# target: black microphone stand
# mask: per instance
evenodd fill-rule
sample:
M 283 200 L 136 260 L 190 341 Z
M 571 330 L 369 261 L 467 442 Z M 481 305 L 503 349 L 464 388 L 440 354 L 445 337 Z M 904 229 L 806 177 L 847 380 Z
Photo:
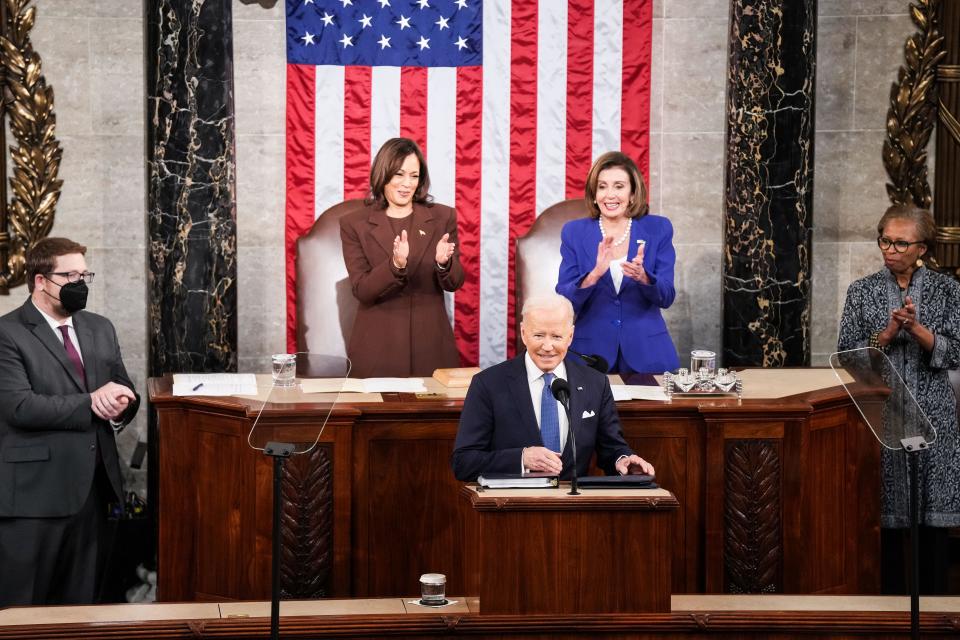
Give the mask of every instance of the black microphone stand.
M 912 570 L 911 593 L 911 637 L 915 640 L 919 640 L 919 589 L 920 567 L 919 518 L 918 457 L 919 453 L 927 448 L 928 444 L 922 436 L 918 436 L 901 440 L 909 466 L 910 500 L 911 538 L 911 560 Z
M 281 548 L 281 537 L 282 491 L 281 493 L 284 461 L 291 456 L 295 448 L 294 444 L 278 442 L 268 442 L 264 449 L 265 455 L 272 457 L 274 462 L 273 489 L 272 555 L 271 562 L 271 640 L 279 640 L 279 575 Z
M 571 485 L 571 490 L 567 495 L 580 495 L 578 488 L 577 452 L 574 429 L 571 416 L 569 386 L 568 382 L 560 378 L 556 378 L 551 386 L 551 392 L 554 396 L 563 406 L 568 419 L 568 436 L 570 440 L 572 453 L 573 473 Z

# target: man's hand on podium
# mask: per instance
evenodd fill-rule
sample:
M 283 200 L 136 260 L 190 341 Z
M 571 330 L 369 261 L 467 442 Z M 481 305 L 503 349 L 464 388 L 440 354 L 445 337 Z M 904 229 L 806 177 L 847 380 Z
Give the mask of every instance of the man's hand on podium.
M 653 466 L 642 458 L 636 455 L 632 455 L 619 458 L 615 465 L 618 472 L 622 475 L 634 474 L 635 475 L 646 474 L 651 476 L 655 475 L 655 470 Z
M 524 469 L 531 471 L 552 473 L 559 475 L 562 470 L 562 462 L 559 454 L 544 447 L 528 447 L 523 449 L 522 456 L 522 464 Z

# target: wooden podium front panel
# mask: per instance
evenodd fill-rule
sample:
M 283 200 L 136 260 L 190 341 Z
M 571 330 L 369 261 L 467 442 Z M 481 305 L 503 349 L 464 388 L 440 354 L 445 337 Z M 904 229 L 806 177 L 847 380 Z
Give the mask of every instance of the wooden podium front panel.
M 678 507 L 675 498 L 667 491 L 585 490 L 578 496 L 568 496 L 569 485 L 557 489 L 538 491 L 478 491 L 471 485 L 461 491 L 464 503 L 472 505 L 466 521 L 470 533 L 464 553 L 470 556 L 468 587 L 476 588 L 480 596 L 480 610 L 483 615 L 512 614 L 608 614 L 670 611 L 672 517 Z
M 447 575 L 447 593 L 464 593 L 462 506 L 456 498 L 461 486 L 451 472 L 450 459 L 458 423 L 447 414 L 427 415 L 416 421 L 386 417 L 368 422 L 354 432 L 354 513 L 356 526 L 353 565 L 353 596 L 368 597 L 383 595 L 410 596 L 419 595 L 419 576 L 424 573 L 442 573 Z

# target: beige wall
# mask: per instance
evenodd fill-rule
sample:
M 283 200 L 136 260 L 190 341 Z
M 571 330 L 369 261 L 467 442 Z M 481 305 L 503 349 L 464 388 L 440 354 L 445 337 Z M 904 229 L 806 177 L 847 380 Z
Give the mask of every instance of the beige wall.
M 83 241 L 90 247 L 89 261 L 99 278 L 91 290 L 90 309 L 111 317 L 117 327 L 128 368 L 142 390 L 146 370 L 143 20 L 141 4 L 132 0 L 40 0 L 32 42 L 42 57 L 46 77 L 55 89 L 58 135 L 65 151 L 61 176 L 65 182 L 53 232 Z M 833 348 L 845 289 L 851 280 L 880 267 L 872 228 L 886 204 L 880 153 L 889 87 L 901 58 L 903 41 L 914 29 L 907 13 L 908 0 L 820 0 L 814 235 L 813 351 L 819 364 Z M 724 86 L 728 9 L 727 0 L 654 0 L 651 165 L 652 207 L 671 218 L 676 228 L 678 298 L 666 315 L 681 354 L 693 347 L 720 348 L 720 272 L 724 134 Z M 241 370 L 266 369 L 268 354 L 285 350 L 283 256 L 284 177 L 284 2 L 233 3 L 237 150 L 239 278 L 239 345 Z M 25 287 L 0 300 L 0 312 L 17 307 L 26 295 Z M 128 451 L 146 424 L 142 417 L 123 436 L 123 448 Z

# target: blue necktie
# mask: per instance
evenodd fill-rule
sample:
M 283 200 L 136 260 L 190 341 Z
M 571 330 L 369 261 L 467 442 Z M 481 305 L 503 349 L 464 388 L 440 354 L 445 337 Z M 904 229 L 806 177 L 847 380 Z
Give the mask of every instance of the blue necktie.
M 551 373 L 547 373 L 543 375 L 544 384 L 541 397 L 541 435 L 544 446 L 554 452 L 560 452 L 560 432 L 557 402 L 552 393 L 550 386 L 555 376 Z

